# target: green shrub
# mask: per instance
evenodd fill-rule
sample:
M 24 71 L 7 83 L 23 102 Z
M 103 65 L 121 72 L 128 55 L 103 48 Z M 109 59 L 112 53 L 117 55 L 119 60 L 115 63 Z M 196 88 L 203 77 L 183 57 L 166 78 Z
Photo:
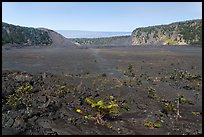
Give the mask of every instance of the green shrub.
M 88 104 L 89 105 L 91 106 L 91 110 L 94 114 L 93 115 L 89 114 L 83 114 L 86 113 L 79 109 L 76 109 L 76 112 L 81 114 L 85 117 L 84 118 L 88 119 L 92 119 L 96 121 L 96 123 L 103 125 L 105 124 L 104 117 L 109 118 L 115 116 L 114 114 L 118 114 L 119 112 L 119 106 L 116 102 L 116 101 L 113 96 L 109 96 L 108 98 L 102 99 L 98 101 L 92 100 L 94 99 L 86 98 L 85 100 Z M 92 112 L 87 112 L 90 113 Z M 105 100 L 106 99 L 108 100 Z
M 173 102 L 167 102 L 165 103 L 164 104 L 164 110 L 166 114 L 171 113 L 176 113 L 176 110 L 174 106 Z
M 153 128 L 158 128 L 162 126 L 160 125 L 162 124 L 158 123 L 152 121 L 151 121 L 144 123 L 145 128 L 146 127 Z
M 134 77 L 135 75 L 133 72 L 133 66 L 134 68 L 133 64 L 129 64 L 127 68 L 127 71 L 124 72 L 124 75 L 126 75 L 130 77 Z
M 200 115 L 200 112 L 192 112 L 192 114 L 196 116 Z

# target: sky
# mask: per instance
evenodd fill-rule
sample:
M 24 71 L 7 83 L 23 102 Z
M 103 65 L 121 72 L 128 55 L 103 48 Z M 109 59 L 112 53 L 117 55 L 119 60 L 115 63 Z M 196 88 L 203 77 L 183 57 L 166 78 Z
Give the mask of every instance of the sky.
M 42 27 L 54 30 L 74 30 L 97 31 L 102 31 L 125 32 L 132 32 L 135 28 L 155 25 L 168 24 L 173 22 L 189 20 L 194 19 L 202 19 L 202 2 L 2 2 L 2 21 L 11 24 L 29 27 L 36 27 L 34 28 Z

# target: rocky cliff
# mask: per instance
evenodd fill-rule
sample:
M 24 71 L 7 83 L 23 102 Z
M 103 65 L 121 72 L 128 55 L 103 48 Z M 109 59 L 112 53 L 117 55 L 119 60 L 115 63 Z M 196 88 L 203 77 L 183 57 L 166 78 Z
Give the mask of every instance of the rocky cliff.
M 152 45 L 156 44 L 169 45 L 202 45 L 202 19 L 195 19 L 197 20 L 192 20 L 180 22 L 177 22 L 166 25 L 149 26 L 149 27 L 138 28 L 133 31 L 131 35 L 132 39 L 132 45 Z
M 28 46 L 37 46 L 35 45 L 42 46 L 67 46 L 74 45 L 74 44 L 64 37 L 56 32 L 55 31 L 43 28 L 35 28 L 18 26 L 2 22 L 2 46 L 6 45 L 7 44 L 13 45 Z

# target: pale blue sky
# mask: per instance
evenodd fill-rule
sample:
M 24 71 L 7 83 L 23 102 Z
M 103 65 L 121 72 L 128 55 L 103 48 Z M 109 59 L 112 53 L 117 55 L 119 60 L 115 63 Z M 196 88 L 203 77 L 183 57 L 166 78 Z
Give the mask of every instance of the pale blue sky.
M 2 21 L 11 24 L 24 26 L 31 27 L 43 27 L 48 28 L 54 30 L 77 30 L 100 31 L 120 31 L 130 32 L 139 27 L 149 26 L 163 24 L 168 24 L 173 22 L 180 21 L 195 19 L 202 19 L 202 2 L 2 2 Z

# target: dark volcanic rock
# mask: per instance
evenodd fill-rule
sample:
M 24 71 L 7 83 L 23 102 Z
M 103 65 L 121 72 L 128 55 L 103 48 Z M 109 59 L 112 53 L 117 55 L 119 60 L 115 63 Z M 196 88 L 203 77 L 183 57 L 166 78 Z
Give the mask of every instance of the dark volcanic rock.
M 20 130 L 18 130 L 14 128 L 2 128 L 2 135 L 19 135 L 20 134 Z
M 10 72 L 6 71 L 2 76 L 2 89 L 4 96 L 2 100 L 2 135 L 18 135 L 16 134 L 24 135 L 76 135 L 101 134 L 106 135 L 129 134 L 167 134 L 167 132 L 171 132 L 171 134 L 198 134 L 202 133 L 201 123 L 202 117 L 202 110 L 200 106 L 195 103 L 193 106 L 188 104 L 181 104 L 180 109 L 180 113 L 182 117 L 175 121 L 175 113 L 169 114 L 162 113 L 162 109 L 164 108 L 164 101 L 151 98 L 148 97 L 148 91 L 143 87 L 136 86 L 136 82 L 129 86 L 130 81 L 127 81 L 127 85 L 122 85 L 119 80 L 124 81 L 129 79 L 119 79 L 117 81 L 110 76 L 105 77 L 100 75 L 90 77 L 84 76 L 79 77 L 69 76 L 55 75 L 48 73 L 34 73 L 30 74 L 17 72 Z M 86 97 L 94 99 L 95 101 L 99 101 L 100 99 L 109 97 L 110 96 L 114 96 L 116 98 L 121 109 L 119 114 L 112 116 L 106 116 L 104 120 L 106 124 L 104 125 L 97 124 L 95 119 L 86 119 L 83 114 L 76 113 L 76 109 L 80 109 L 84 112 L 87 112 L 95 116 L 94 109 L 85 102 Z M 32 105 L 27 108 L 23 108 L 15 110 L 11 107 L 7 107 L 5 97 L 12 92 L 5 90 L 14 90 L 26 83 L 30 83 L 34 88 L 29 92 L 33 94 L 31 99 Z M 162 124 L 161 128 L 154 128 L 150 129 L 143 124 L 149 120 L 153 120 Z M 59 92 L 64 92 L 65 96 L 58 96 Z M 198 112 L 196 116 L 192 115 L 193 111 Z M 25 79 L 25 75 L 32 78 Z M 158 89 L 156 96 L 160 96 Z M 95 87 L 93 87 L 93 82 L 95 79 Z M 12 84 L 12 88 L 6 87 Z M 133 81 L 135 79 L 131 77 Z M 162 96 L 164 91 L 162 90 Z

